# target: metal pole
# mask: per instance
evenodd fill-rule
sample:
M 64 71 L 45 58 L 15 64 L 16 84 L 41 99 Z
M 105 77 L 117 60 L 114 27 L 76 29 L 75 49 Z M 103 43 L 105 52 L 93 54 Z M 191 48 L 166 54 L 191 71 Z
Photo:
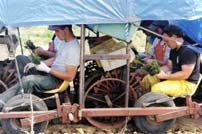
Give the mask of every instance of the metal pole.
M 84 69 L 84 62 L 85 46 L 85 27 L 82 23 L 81 29 L 81 33 L 80 48 L 81 48 L 80 51 L 80 74 L 79 89 L 79 101 L 80 107 L 81 109 L 85 107 L 84 104 L 84 80 L 85 82 L 84 78 L 85 74 Z
M 125 107 L 128 107 L 129 103 L 129 80 L 130 66 L 130 58 L 128 58 L 127 61 L 127 65 L 126 78 L 126 90 L 125 103 Z M 130 43 L 127 43 L 126 54 L 129 55 L 131 54 L 129 53 L 130 51 Z
M 125 107 L 128 107 L 129 101 L 129 80 L 130 66 L 130 43 L 128 42 L 127 41 L 126 54 L 129 55 L 129 59 L 128 57 L 126 61 L 127 62 L 126 77 L 125 76 L 126 80 L 125 78 L 126 82 L 126 88 L 125 93 L 126 91 L 125 102 Z M 125 26 L 125 40 L 128 41 L 129 31 L 129 24 L 128 22 Z
M 23 55 L 24 54 L 22 46 L 22 42 L 21 38 L 20 29 L 21 28 L 17 27 L 18 35 L 18 37 L 21 49 L 21 54 Z

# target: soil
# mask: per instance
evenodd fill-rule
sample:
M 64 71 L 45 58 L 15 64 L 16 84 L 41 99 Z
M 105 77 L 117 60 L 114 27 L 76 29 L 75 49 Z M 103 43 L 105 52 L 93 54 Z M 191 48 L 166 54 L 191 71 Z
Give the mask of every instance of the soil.
M 99 129 L 94 127 L 90 125 L 77 124 L 69 125 L 55 125 L 51 126 L 51 125 L 46 129 L 45 134 L 84 134 L 120 134 L 124 133 L 131 134 L 141 134 L 141 133 L 135 130 L 135 128 L 132 123 L 129 123 L 128 128 L 127 126 L 127 131 L 124 131 L 123 128 L 117 129 Z M 167 134 L 201 134 L 202 132 L 202 119 L 195 120 L 188 117 L 183 117 L 177 119 L 175 124 L 174 125 L 171 129 L 167 131 Z
M 50 124 L 46 130 L 45 130 L 44 134 L 121 134 L 125 133 L 130 134 L 141 134 L 141 133 L 135 130 L 134 126 L 130 123 L 129 124 L 126 131 L 125 129 L 125 132 L 123 128 L 115 129 L 99 129 L 88 124 L 81 123 L 79 124 L 71 124 L 63 125 L 59 124 L 53 125 Z M 183 118 L 178 118 L 176 122 L 172 128 L 165 133 L 168 134 L 201 134 L 202 132 L 202 118 L 195 120 L 188 117 L 181 117 Z M 5 134 L 1 128 L 0 130 L 0 134 Z

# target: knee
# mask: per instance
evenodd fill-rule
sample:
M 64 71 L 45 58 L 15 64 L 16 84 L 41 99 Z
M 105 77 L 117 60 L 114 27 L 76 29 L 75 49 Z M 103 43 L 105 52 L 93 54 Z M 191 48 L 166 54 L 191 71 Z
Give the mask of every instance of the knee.
M 25 84 L 29 83 L 33 83 L 33 82 L 36 78 L 36 76 L 34 75 L 29 75 L 22 78 L 22 83 Z
M 19 60 L 17 61 L 25 59 L 27 57 L 23 55 L 19 55 L 17 57 L 16 55 L 16 59 Z
M 160 84 L 158 83 L 156 84 L 154 84 L 151 89 L 151 92 L 161 92 Z

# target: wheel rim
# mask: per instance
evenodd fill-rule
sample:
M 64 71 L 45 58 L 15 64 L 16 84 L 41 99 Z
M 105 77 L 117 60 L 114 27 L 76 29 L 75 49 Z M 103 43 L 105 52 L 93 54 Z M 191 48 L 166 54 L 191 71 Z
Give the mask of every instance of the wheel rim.
M 117 108 L 124 107 L 125 103 L 125 82 L 122 80 L 114 78 L 106 78 L 96 82 L 92 85 L 90 87 L 86 92 L 84 97 L 85 105 L 86 103 L 86 108 Z M 112 116 L 108 117 L 86 117 L 86 118 L 90 123 L 99 128 L 117 128 L 123 126 L 126 122 L 126 117 L 115 117 Z M 131 100 L 134 100 L 135 96 L 133 94 L 133 99 Z

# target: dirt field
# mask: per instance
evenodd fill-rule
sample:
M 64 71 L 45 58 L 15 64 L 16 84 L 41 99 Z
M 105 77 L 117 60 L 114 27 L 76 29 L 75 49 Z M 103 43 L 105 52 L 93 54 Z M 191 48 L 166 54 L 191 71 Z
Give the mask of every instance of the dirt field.
M 134 134 L 142 134 L 136 131 L 135 131 L 131 123 L 128 127 L 127 131 L 124 132 L 123 128 L 110 130 L 108 129 L 99 129 L 89 125 L 81 125 L 75 124 L 73 125 L 57 125 L 49 126 L 49 127 L 45 132 L 45 134 L 74 134 L 72 133 L 79 134 L 115 134 L 119 133 L 119 134 L 123 133 Z M 195 120 L 191 119 L 188 117 L 178 118 L 175 124 L 167 133 L 168 134 L 201 134 L 202 132 L 202 119 Z
M 133 134 L 142 134 L 134 130 L 134 128 L 132 128 L 132 124 L 128 126 L 128 131 L 123 132 L 125 131 L 122 128 L 118 129 L 111 130 L 107 129 L 98 129 L 94 127 L 87 125 L 79 125 L 73 124 L 75 125 L 59 125 L 49 126 L 49 127 L 45 132 L 45 134 L 71 134 L 75 133 L 76 134 L 115 134 L 119 133 L 120 134 L 124 132 L 124 133 Z M 202 119 L 195 120 L 191 119 L 188 117 L 178 118 L 172 129 L 171 129 L 166 133 L 169 134 L 201 134 L 202 132 Z
M 123 128 L 117 129 L 99 129 L 94 127 L 90 125 L 79 124 L 75 124 L 63 125 L 60 124 L 56 125 L 49 125 L 49 127 L 45 130 L 44 134 L 120 134 L 124 133 L 129 134 L 142 134 L 138 132 L 132 127 L 132 124 L 129 125 L 127 131 L 124 131 Z M 191 119 L 188 117 L 184 117 L 182 118 L 178 118 L 175 124 L 166 134 L 201 134 L 202 132 L 202 119 L 195 120 Z M 0 130 L 0 134 L 5 134 L 1 128 Z

